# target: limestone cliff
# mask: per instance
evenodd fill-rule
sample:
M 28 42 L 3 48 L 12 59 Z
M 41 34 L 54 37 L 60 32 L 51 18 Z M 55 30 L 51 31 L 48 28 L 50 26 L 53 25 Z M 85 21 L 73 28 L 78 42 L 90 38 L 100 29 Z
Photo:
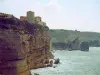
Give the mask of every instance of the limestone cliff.
M 51 58 L 52 54 L 50 50 L 50 36 L 48 30 L 49 32 L 49 28 L 46 26 L 41 25 L 33 23 L 30 23 L 26 20 L 22 21 L 12 15 L 1 13 L 0 14 L 0 75 L 30 75 L 30 69 L 33 69 L 42 67 L 46 67 L 46 66 L 45 62 Z M 46 63 L 49 64 L 49 63 L 50 62 Z

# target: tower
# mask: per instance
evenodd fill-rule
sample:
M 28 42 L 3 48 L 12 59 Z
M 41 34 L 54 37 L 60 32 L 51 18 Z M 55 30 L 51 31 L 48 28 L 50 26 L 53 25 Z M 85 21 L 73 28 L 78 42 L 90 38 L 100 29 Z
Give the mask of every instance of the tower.
M 41 26 L 42 20 L 40 16 L 36 16 L 35 18 L 35 22 L 36 24 L 40 24 Z
M 34 23 L 34 21 L 35 13 L 31 11 L 28 11 L 27 13 L 27 17 L 26 18 L 29 23 Z

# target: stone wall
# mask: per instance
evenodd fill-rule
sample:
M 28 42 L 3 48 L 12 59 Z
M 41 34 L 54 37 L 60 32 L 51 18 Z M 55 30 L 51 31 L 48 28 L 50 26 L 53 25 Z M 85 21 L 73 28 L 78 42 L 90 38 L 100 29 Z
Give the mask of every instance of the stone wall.
M 3 75 L 30 75 L 30 69 L 34 69 L 42 67 L 46 67 L 45 61 L 48 60 L 49 62 L 49 59 L 53 57 L 53 56 L 50 50 L 50 41 L 49 28 L 47 26 L 43 26 L 35 24 L 31 24 L 26 21 L 21 21 L 13 16 L 11 17 L 6 16 L 2 16 L 1 18 L 0 16 L 0 43 L 1 41 L 0 46 L 0 74 Z M 50 62 L 46 63 L 49 64 L 49 63 Z M 5 15 L 4 13 L 3 15 Z

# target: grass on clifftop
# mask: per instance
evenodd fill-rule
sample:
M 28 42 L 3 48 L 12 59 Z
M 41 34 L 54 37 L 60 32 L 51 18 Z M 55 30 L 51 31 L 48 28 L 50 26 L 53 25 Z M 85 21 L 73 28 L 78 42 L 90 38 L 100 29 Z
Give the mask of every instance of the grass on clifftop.
M 74 31 L 75 30 L 71 30 L 57 29 L 50 29 L 51 41 L 54 42 L 67 42 L 69 39 L 70 41 L 75 39 L 75 38 L 79 37 L 80 41 L 87 41 L 100 40 L 100 33 L 94 32 L 81 32 L 76 30 Z

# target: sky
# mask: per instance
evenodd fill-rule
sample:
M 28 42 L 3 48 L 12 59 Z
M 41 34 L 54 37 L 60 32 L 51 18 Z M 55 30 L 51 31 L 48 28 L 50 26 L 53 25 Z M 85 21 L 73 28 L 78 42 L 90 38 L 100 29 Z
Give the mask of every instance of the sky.
M 2 12 L 12 14 L 17 17 L 19 18 L 19 17 L 23 15 L 24 16 L 25 16 L 27 11 L 34 11 L 36 16 L 41 16 L 43 21 L 47 23 L 47 27 L 48 25 L 50 29 L 61 29 L 74 30 L 85 31 L 100 32 L 100 27 L 99 29 L 100 23 L 100 0 L 0 0 L 0 12 Z

